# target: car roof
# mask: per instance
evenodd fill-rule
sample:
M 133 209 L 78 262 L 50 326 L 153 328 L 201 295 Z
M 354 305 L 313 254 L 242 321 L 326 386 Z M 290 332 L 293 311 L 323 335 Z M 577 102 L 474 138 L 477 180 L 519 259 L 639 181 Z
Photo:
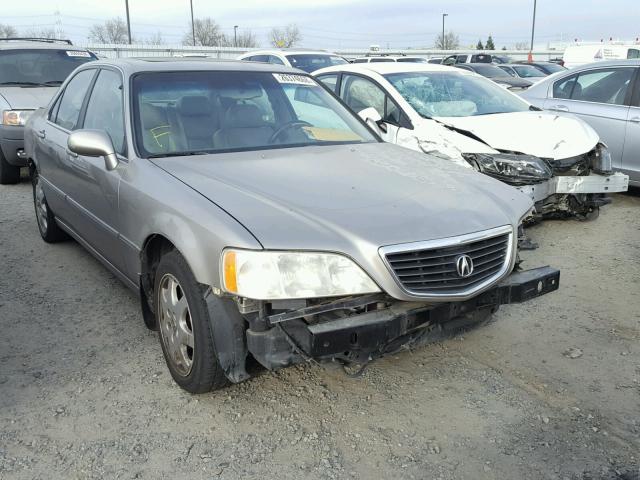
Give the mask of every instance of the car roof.
M 341 71 L 357 73 L 371 71 L 383 75 L 393 73 L 423 72 L 427 71 L 434 72 L 440 71 L 453 72 L 462 72 L 461 70 L 448 66 L 437 64 L 403 62 L 372 62 L 368 63 L 361 63 L 340 65 L 324 68 L 313 73 L 315 74 L 322 73 L 329 73 L 333 71 Z
M 640 66 L 640 59 L 617 59 L 619 60 L 598 61 L 585 64 L 578 66 L 570 70 L 581 70 L 585 68 L 596 68 L 622 66 Z
M 70 44 L 59 42 L 32 41 L 18 40 L 0 41 L 0 50 L 61 50 L 84 51 L 89 51 L 85 48 Z
M 263 72 L 308 74 L 301 70 L 286 66 L 257 62 L 250 62 L 238 60 L 226 60 L 206 58 L 176 57 L 150 57 L 148 58 L 126 58 L 99 60 L 86 65 L 93 67 L 103 66 L 112 66 L 120 68 L 129 76 L 138 72 L 148 72 L 155 71 L 159 72 L 192 71 L 248 71 Z

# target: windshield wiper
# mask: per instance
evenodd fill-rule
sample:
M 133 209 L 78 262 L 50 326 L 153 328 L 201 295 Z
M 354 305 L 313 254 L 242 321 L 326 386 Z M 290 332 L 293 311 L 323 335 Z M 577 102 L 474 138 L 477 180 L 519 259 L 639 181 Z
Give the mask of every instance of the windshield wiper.
M 542 111 L 543 109 L 533 105 L 530 105 L 529 108 L 530 111 Z
M 0 83 L 0 85 L 5 85 L 28 86 L 59 86 L 64 82 L 60 80 L 53 80 L 51 81 L 41 82 L 19 81 L 14 81 L 4 82 Z
M 24 81 L 7 81 L 9 82 L 4 82 L 0 83 L 0 85 L 14 85 L 23 86 L 21 85 L 28 86 L 38 86 L 42 85 L 40 83 Z
M 183 152 L 177 152 L 163 153 L 150 155 L 146 158 L 150 159 L 159 158 L 176 157 L 181 156 L 204 155 L 210 154 L 215 152 L 207 151 L 185 151 Z

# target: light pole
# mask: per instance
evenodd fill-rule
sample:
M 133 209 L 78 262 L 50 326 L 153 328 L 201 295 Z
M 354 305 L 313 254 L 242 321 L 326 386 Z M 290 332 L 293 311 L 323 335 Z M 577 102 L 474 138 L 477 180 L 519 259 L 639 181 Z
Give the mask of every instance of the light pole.
M 126 14 L 127 24 L 128 40 L 128 44 L 132 43 L 131 33 L 130 20 L 129 8 L 129 4 L 128 0 L 125 0 Z
M 444 50 L 446 49 L 445 42 L 445 17 L 449 15 L 447 13 L 443 13 L 442 16 L 442 35 L 441 39 L 442 45 L 442 49 Z
M 234 28 L 234 47 L 238 48 L 237 47 L 237 33 L 238 25 L 235 25 Z
M 192 29 L 192 43 L 194 47 L 196 46 L 195 31 L 194 17 L 193 8 L 193 0 L 190 0 L 191 19 Z
M 536 0 L 534 0 L 533 15 L 532 25 L 531 40 L 530 49 L 528 57 L 528 61 L 531 62 L 533 61 L 532 50 L 533 52 L 534 38 L 535 29 L 536 11 Z

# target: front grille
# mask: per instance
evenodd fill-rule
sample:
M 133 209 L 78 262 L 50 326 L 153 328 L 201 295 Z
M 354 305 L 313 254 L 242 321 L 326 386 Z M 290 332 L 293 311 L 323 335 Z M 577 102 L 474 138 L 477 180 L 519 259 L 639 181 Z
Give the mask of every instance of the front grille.
M 403 251 L 401 246 L 383 249 L 388 264 L 401 286 L 411 294 L 429 296 L 465 295 L 481 288 L 502 275 L 510 265 L 512 246 L 512 233 L 510 227 L 491 230 L 491 233 L 463 239 L 455 238 L 448 242 L 424 242 L 424 248 L 414 248 Z M 473 271 L 470 276 L 462 277 L 457 272 L 456 261 L 460 255 L 468 255 L 473 261 Z M 431 243 L 437 246 L 429 246 Z

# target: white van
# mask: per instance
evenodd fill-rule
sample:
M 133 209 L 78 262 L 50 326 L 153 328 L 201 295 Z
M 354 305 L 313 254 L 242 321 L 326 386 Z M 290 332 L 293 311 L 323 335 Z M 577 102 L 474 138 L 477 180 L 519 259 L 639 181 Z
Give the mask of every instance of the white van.
M 598 61 L 626 59 L 636 59 L 640 58 L 640 44 L 630 45 L 607 44 L 597 43 L 599 44 L 577 45 L 572 45 L 566 48 L 563 56 L 564 66 L 568 68 L 573 68 L 581 65 Z

